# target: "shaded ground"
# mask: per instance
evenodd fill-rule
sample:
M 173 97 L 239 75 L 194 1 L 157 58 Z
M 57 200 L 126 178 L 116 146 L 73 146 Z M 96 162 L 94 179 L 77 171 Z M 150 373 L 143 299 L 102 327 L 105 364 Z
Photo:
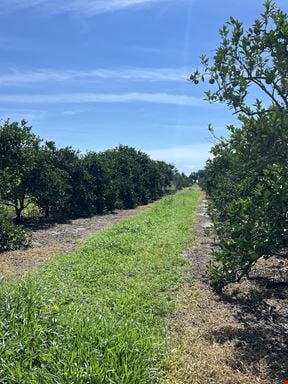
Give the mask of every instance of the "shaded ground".
M 170 356 L 167 362 L 167 371 L 165 383 L 174 384 L 244 384 L 248 383 L 275 384 L 282 384 L 288 377 L 288 264 L 284 259 L 271 258 L 267 261 L 260 260 L 253 272 L 249 280 L 245 279 L 239 284 L 232 284 L 224 290 L 222 295 L 216 295 L 210 288 L 206 274 L 207 266 L 211 259 L 211 250 L 218 244 L 211 231 L 209 235 L 205 235 L 210 224 L 209 218 L 206 213 L 207 202 L 203 201 L 199 210 L 197 227 L 193 247 L 187 251 L 183 255 L 188 261 L 183 289 L 178 293 L 178 300 L 179 309 L 171 320 L 170 330 L 171 344 Z
M 115 223 L 131 216 L 146 209 L 148 205 L 129 210 L 116 210 L 113 214 L 99 215 L 89 218 L 72 220 L 66 223 L 60 224 L 43 223 L 27 229 L 32 239 L 32 248 L 25 250 L 12 251 L 0 253 L 0 282 L 4 280 L 15 276 L 34 268 L 38 267 L 53 256 L 70 252 L 76 249 L 83 239 L 109 227 Z

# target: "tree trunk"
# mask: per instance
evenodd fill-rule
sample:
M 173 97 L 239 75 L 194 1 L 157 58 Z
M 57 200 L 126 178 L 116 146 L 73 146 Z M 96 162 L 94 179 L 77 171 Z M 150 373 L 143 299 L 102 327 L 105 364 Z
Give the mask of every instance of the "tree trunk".
M 47 206 L 45 208 L 45 219 L 48 219 L 50 215 L 50 208 L 51 207 Z
M 22 212 L 24 208 L 24 198 L 19 201 L 16 201 L 15 204 L 15 211 L 16 215 L 15 222 L 17 223 L 21 223 L 22 221 Z
M 21 223 L 22 219 L 21 214 L 23 209 L 16 207 L 15 208 L 16 215 L 15 222 L 17 223 Z

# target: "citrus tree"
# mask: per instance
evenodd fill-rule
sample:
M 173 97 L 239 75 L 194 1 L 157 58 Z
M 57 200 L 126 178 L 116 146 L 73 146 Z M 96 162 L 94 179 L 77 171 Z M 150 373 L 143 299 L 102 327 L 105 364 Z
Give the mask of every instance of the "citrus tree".
M 5 205 L 10 206 L 15 210 L 16 220 L 20 223 L 23 210 L 31 203 L 30 197 L 32 188 L 34 183 L 34 173 L 40 149 L 40 138 L 31 132 L 31 129 L 24 120 L 19 123 L 6 120 L 0 127 L 0 199 Z
M 287 255 L 288 241 L 288 114 L 288 21 L 287 14 L 276 7 L 272 1 L 265 1 L 264 11 L 249 29 L 244 29 L 243 24 L 232 17 L 220 31 L 222 41 L 212 60 L 205 56 L 201 58 L 203 70 L 196 70 L 190 77 L 195 84 L 208 81 L 212 89 L 206 92 L 206 99 L 210 102 L 222 102 L 227 104 L 239 117 L 239 127 L 228 126 L 229 137 L 218 142 L 212 149 L 213 159 L 207 162 L 204 177 L 202 183 L 211 198 L 210 211 L 220 242 L 220 251 L 215 252 L 215 260 L 209 271 L 212 284 L 216 290 L 221 290 L 227 283 L 241 279 L 244 275 L 248 275 L 252 267 L 261 256 L 268 257 L 276 254 Z

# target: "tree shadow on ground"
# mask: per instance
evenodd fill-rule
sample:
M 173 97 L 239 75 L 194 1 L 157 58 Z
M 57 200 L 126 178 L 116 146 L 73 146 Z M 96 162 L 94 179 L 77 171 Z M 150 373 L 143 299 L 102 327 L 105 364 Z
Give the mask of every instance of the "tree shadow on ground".
M 31 218 L 25 218 L 21 223 L 24 227 L 25 228 L 33 231 L 36 230 L 43 230 L 48 229 L 54 227 L 58 224 L 71 224 L 72 220 L 73 219 L 63 218 L 52 218 L 46 219 L 42 217 L 35 217 Z
M 118 209 L 113 211 L 106 211 L 102 213 L 96 213 L 92 215 L 82 216 L 67 217 L 63 216 L 52 216 L 48 218 L 46 218 L 43 216 L 24 217 L 22 220 L 21 225 L 25 228 L 33 231 L 36 230 L 43 230 L 51 228 L 59 224 L 72 224 L 73 220 L 82 219 L 89 219 L 96 216 L 99 217 L 101 216 L 118 215 L 119 213 Z
M 283 383 L 285 379 L 288 379 L 288 281 L 287 270 L 283 269 L 283 264 L 276 261 L 277 264 L 259 268 L 254 273 L 251 279 L 243 281 L 241 284 L 232 284 L 219 296 L 220 300 L 231 307 L 237 323 L 236 326 L 228 325 L 214 331 L 206 336 L 209 340 L 217 342 L 221 344 L 228 343 L 233 346 L 235 353 L 235 360 L 232 356 L 231 362 L 238 361 L 232 369 L 242 370 L 248 366 L 251 371 L 257 376 L 262 377 L 261 373 L 265 372 L 264 376 L 273 384 Z

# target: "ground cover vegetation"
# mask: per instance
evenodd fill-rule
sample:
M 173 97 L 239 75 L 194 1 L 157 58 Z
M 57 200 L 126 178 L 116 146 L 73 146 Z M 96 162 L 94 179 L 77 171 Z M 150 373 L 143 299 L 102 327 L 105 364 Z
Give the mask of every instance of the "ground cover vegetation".
M 0 204 L 1 208 L 0 231 L 3 238 L 0 244 L 0 250 L 13 249 L 28 244 L 22 228 L 13 226 L 6 214 L 16 218 L 16 223 L 21 223 L 23 212 L 31 207 L 40 215 L 49 218 L 66 218 L 85 217 L 96 214 L 112 211 L 116 208 L 127 209 L 151 202 L 167 194 L 187 186 L 191 184 L 190 179 L 183 174 L 179 173 L 173 165 L 160 161 L 153 161 L 148 155 L 131 147 L 121 145 L 116 148 L 101 153 L 91 152 L 84 155 L 70 147 L 57 148 L 54 142 L 44 142 L 36 135 L 32 131 L 25 121 L 17 122 L 12 122 L 8 120 L 0 125 Z
M 232 17 L 220 31 L 222 41 L 212 61 L 204 55 L 201 60 L 204 67 L 203 71 L 197 70 L 190 77 L 195 84 L 208 81 L 211 89 L 205 93 L 209 102 L 225 102 L 239 118 L 239 126 L 228 126 L 229 137 L 219 138 L 212 149 L 213 158 L 207 162 L 205 171 L 201 175 L 201 182 L 211 199 L 210 211 L 220 243 L 220 251 L 215 252 L 215 261 L 209 269 L 211 281 L 216 290 L 221 290 L 228 282 L 237 281 L 247 274 L 262 255 L 267 258 L 272 255 L 287 256 L 288 238 L 288 110 L 288 18 L 286 13 L 281 10 L 272 1 L 265 1 L 263 12 L 250 28 L 244 29 L 243 24 Z M 209 127 L 214 135 L 213 128 Z
M 161 376 L 162 361 L 165 350 L 165 331 L 166 317 L 174 308 L 172 296 L 179 283 L 184 259 L 179 256 L 191 240 L 193 229 L 193 220 L 200 196 L 200 189 L 195 186 L 164 198 L 133 218 L 123 221 L 87 240 L 77 252 L 53 259 L 39 270 L 4 286 L 0 293 L 0 380 L 2 384 L 21 383 L 25 384 L 52 383 L 104 383 L 138 384 L 145 383 L 158 383 Z

